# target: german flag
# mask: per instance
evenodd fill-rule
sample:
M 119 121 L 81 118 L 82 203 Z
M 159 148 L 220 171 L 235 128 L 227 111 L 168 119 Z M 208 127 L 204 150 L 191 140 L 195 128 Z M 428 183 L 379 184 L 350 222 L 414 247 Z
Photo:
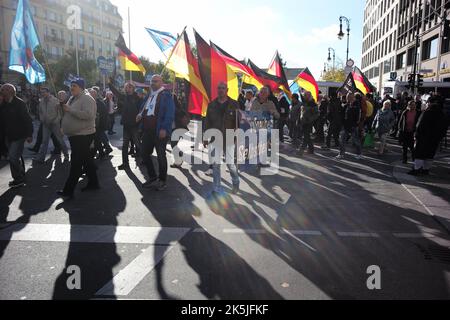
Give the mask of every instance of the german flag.
M 315 101 L 318 102 L 319 90 L 318 85 L 316 81 L 311 73 L 308 68 L 307 68 L 298 75 L 291 86 L 292 93 L 293 92 L 297 91 L 301 88 L 311 93 Z
M 376 89 L 362 72 L 359 68 L 355 67 L 352 73 L 352 74 L 356 87 L 361 93 L 365 95 L 369 93 L 377 91 L 376 90 Z
M 196 40 L 198 56 L 198 62 L 201 78 L 209 98 L 211 102 L 218 97 L 217 88 L 219 83 L 223 82 L 227 83 L 229 89 L 228 94 L 230 98 L 237 100 L 239 95 L 239 88 L 238 79 L 236 74 L 231 67 L 231 62 L 226 60 L 221 53 L 221 49 L 211 43 L 210 45 L 194 30 Z
M 270 74 L 261 69 L 255 64 L 250 60 L 248 60 L 247 65 L 250 69 L 250 75 L 244 75 L 243 82 L 247 84 L 253 85 L 259 89 L 264 86 L 269 86 L 271 89 L 273 91 L 278 88 L 282 85 L 282 81 L 280 77 Z
M 208 95 L 203 85 L 201 78 L 197 59 L 194 56 L 191 50 L 189 40 L 185 30 L 178 40 L 167 63 L 166 67 L 174 72 L 178 78 L 182 78 L 186 80 L 190 83 L 190 92 L 188 110 L 191 113 L 206 116 L 207 107 L 209 102 Z
M 283 65 L 281 58 L 278 51 L 276 51 L 275 55 L 269 67 L 268 72 L 269 74 L 274 75 L 280 78 L 282 83 L 279 88 L 284 91 L 288 96 L 290 98 L 291 94 L 288 82 Z
M 146 72 L 146 71 L 144 67 L 141 62 L 136 55 L 129 50 L 122 35 L 123 34 L 119 34 L 119 37 L 115 44 L 118 49 L 119 55 L 119 60 L 123 69 L 129 71 L 137 71 L 142 72 L 145 76 Z

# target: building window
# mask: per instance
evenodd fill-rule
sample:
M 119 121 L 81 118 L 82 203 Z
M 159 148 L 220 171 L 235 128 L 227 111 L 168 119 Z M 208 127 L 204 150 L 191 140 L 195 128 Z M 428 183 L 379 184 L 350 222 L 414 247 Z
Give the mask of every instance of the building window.
M 437 53 L 438 41 L 439 41 L 437 36 L 423 42 L 422 61 L 435 58 L 437 57 Z
M 84 49 L 85 47 L 85 40 L 83 35 L 80 35 L 79 38 L 79 47 L 80 49 Z
M 397 70 L 402 69 L 406 67 L 406 64 L 405 53 L 402 53 L 397 55 L 396 68 Z

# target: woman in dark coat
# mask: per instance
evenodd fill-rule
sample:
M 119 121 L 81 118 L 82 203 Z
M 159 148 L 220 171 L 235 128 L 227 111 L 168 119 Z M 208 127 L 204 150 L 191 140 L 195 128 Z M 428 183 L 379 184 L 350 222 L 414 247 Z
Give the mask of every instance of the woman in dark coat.
M 414 136 L 419 118 L 421 114 L 421 110 L 417 110 L 417 105 L 415 101 L 409 101 L 408 105 L 406 110 L 402 112 L 399 122 L 399 142 L 403 148 L 403 163 L 406 164 L 408 163 L 408 150 L 410 150 L 412 155 L 412 161 L 415 162 L 414 149 Z
M 414 169 L 408 174 L 413 175 L 428 175 L 432 166 L 433 160 L 437 152 L 440 143 L 445 136 L 448 128 L 447 120 L 443 112 L 443 100 L 439 97 L 431 97 L 428 101 L 428 108 L 423 112 L 418 121 L 415 134 L 415 160 Z

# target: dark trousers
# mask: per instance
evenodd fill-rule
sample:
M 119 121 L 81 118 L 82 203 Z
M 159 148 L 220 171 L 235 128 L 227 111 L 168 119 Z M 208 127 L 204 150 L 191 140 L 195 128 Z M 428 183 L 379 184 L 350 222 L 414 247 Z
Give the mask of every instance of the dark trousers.
M 311 136 L 313 125 L 311 124 L 303 124 L 302 127 L 303 144 L 301 149 L 304 151 L 305 149 L 306 151 L 307 147 L 310 152 L 314 152 L 314 145 L 312 141 Z
M 101 130 L 96 132 L 95 137 L 94 143 L 95 145 L 95 149 L 99 154 L 102 157 L 105 153 L 105 151 L 113 150 L 112 149 L 110 145 L 109 140 L 105 132 Z
M 314 126 L 316 133 L 316 141 L 322 143 L 324 142 L 325 137 L 324 130 L 325 120 L 321 118 L 320 118 L 315 122 Z
M 158 178 L 154 166 L 152 159 L 152 155 L 155 149 L 156 149 L 159 170 L 159 180 L 165 182 L 167 179 L 168 164 L 167 163 L 166 149 L 168 138 L 161 140 L 156 134 L 154 130 L 144 132 L 142 144 L 142 158 L 147 169 L 149 180 L 153 180 Z
M 6 143 L 6 138 L 0 131 L 0 159 L 4 156 L 6 157 L 8 154 L 8 149 Z
M 25 182 L 25 167 L 24 162 L 22 156 L 24 147 L 25 139 L 21 139 L 16 141 L 8 142 L 8 151 L 11 175 L 15 182 Z
M 328 131 L 326 139 L 326 145 L 329 149 L 331 146 L 331 140 L 334 139 L 336 147 L 339 147 L 340 145 L 339 139 L 340 131 L 340 127 L 335 125 L 336 124 L 331 123 L 329 128 Z
M 122 161 L 124 165 L 128 165 L 129 163 L 128 155 L 129 151 L 130 141 L 133 141 L 135 146 L 136 146 L 136 151 L 141 150 L 140 143 L 139 133 L 137 127 L 124 127 L 123 132 L 123 136 L 122 157 Z
M 36 151 L 37 152 L 39 151 L 42 143 L 43 137 L 43 125 L 41 122 L 38 131 L 38 133 L 36 139 L 35 145 L 32 149 Z M 52 144 L 53 142 L 54 148 L 54 153 L 61 153 L 61 148 L 59 143 L 57 139 L 54 135 L 55 134 L 51 134 Z
M 109 114 L 109 122 L 108 133 L 112 133 L 114 128 L 115 122 L 115 114 Z
M 71 160 L 70 173 L 65 185 L 64 189 L 64 193 L 69 194 L 73 194 L 75 190 L 77 184 L 83 172 L 83 169 L 85 169 L 88 179 L 88 186 L 98 186 L 98 179 L 92 153 L 90 149 L 91 145 L 94 140 L 94 134 L 90 135 L 84 136 L 77 136 L 69 137 L 69 141 L 71 146 L 72 153 L 71 154 Z
M 402 135 L 403 158 L 403 161 L 407 161 L 408 159 L 408 148 L 411 152 L 413 161 L 415 160 L 414 151 L 414 133 L 404 132 Z

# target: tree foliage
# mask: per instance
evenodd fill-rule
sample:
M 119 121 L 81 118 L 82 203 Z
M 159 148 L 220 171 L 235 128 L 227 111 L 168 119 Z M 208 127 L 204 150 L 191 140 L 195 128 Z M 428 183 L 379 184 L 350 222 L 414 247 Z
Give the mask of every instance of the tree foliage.
M 142 55 L 139 59 L 146 70 L 147 74 L 161 74 L 164 68 L 165 63 L 161 61 L 160 60 L 157 64 L 152 62 L 147 58 L 143 56 Z M 162 75 L 164 83 L 170 83 L 174 82 L 175 77 L 172 71 L 165 69 L 164 74 Z M 133 75 L 133 80 L 139 82 L 144 83 L 145 81 L 145 76 L 140 72 L 133 72 L 132 77 Z M 129 80 L 129 73 L 127 70 L 125 73 L 127 79 Z
M 346 75 L 344 69 L 331 69 L 323 74 L 322 79 L 323 81 L 336 82 L 344 82 L 346 78 Z

